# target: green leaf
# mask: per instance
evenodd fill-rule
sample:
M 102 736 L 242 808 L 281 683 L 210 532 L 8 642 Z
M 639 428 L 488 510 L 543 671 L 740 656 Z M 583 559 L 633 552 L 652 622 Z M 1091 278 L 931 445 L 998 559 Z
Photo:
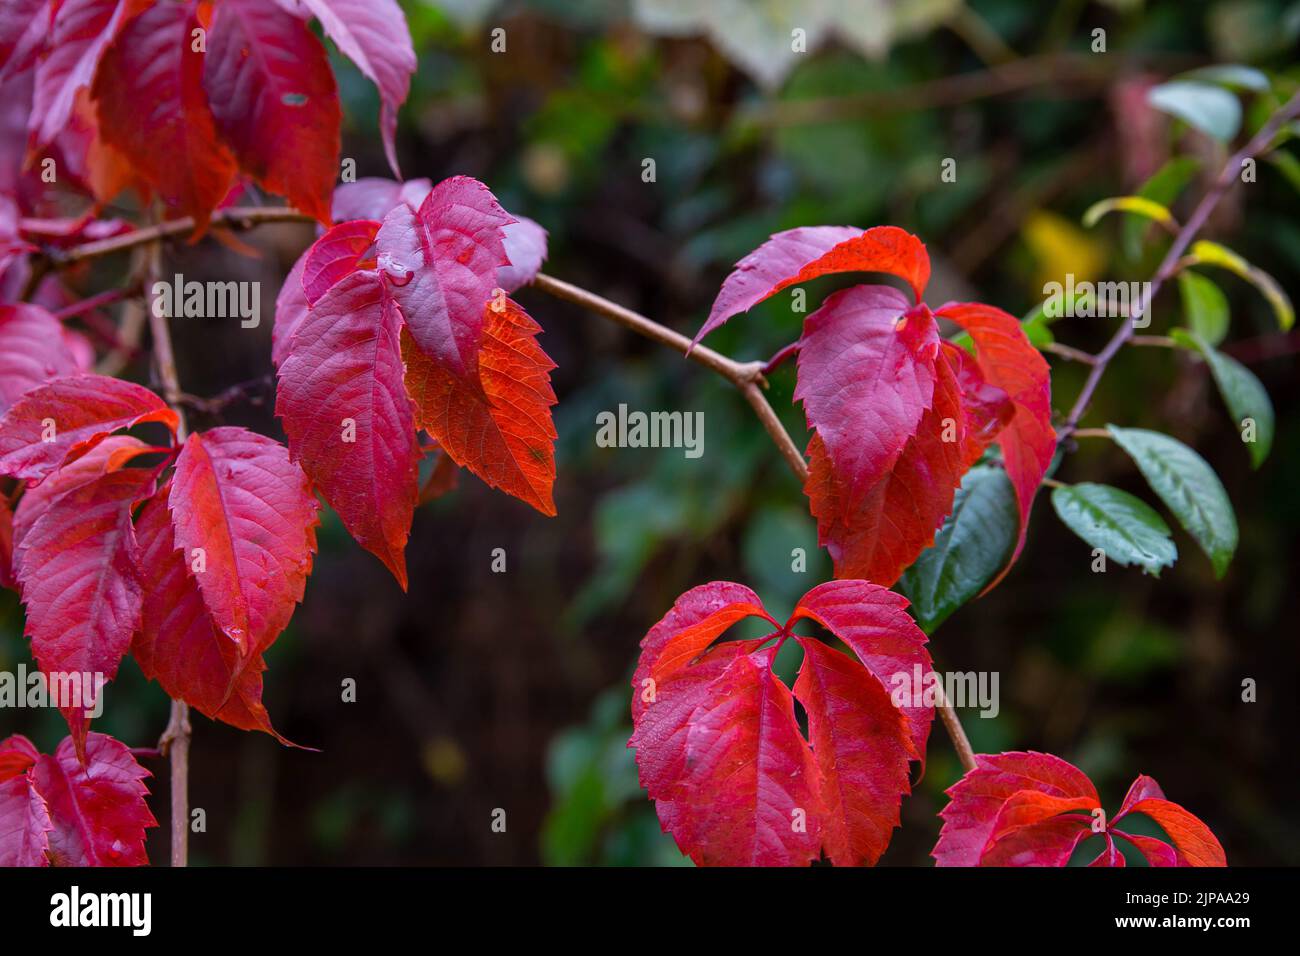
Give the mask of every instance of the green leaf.
M 1014 546 L 1018 531 L 1019 518 L 1014 490 L 1004 470 L 998 467 L 975 466 L 966 474 L 956 494 L 953 511 L 937 534 L 934 542 L 901 577 L 900 587 L 911 601 L 918 623 L 929 634 L 954 611 L 981 591 L 1003 567 Z
M 1185 320 L 1192 331 L 1214 346 L 1218 344 L 1226 337 L 1229 323 L 1229 310 L 1226 297 L 1216 284 L 1209 278 L 1190 270 L 1179 273 L 1178 280 Z
M 1232 89 L 1259 92 L 1269 89 L 1270 83 L 1268 76 L 1258 69 L 1240 64 L 1218 64 L 1199 68 L 1180 75 L 1177 79 L 1212 83 Z
M 1120 211 L 1133 214 L 1171 226 L 1176 222 L 1169 210 L 1162 204 L 1142 196 L 1129 195 L 1104 199 L 1095 203 L 1086 210 L 1082 218 L 1082 223 L 1086 228 L 1090 228 L 1109 212 Z
M 1161 569 L 1172 565 L 1177 558 L 1177 549 L 1168 526 L 1156 511 L 1139 499 L 1119 489 L 1096 483 L 1082 483 L 1055 488 L 1050 499 L 1062 522 L 1093 548 L 1100 548 L 1108 559 L 1125 566 L 1138 565 L 1147 573 L 1158 577 Z
M 1187 337 L 1195 348 L 1204 356 L 1226 406 L 1249 451 L 1253 467 L 1258 468 L 1269 455 L 1275 431 L 1275 412 L 1267 391 L 1257 377 L 1242 363 L 1215 348 L 1201 336 L 1193 333 Z
M 1214 265 L 1228 270 L 1251 283 L 1267 300 L 1274 311 L 1282 331 L 1289 331 L 1294 324 L 1295 318 L 1294 308 L 1285 292 L 1272 276 L 1252 264 L 1230 249 L 1218 243 L 1200 239 L 1192 245 L 1188 257 L 1193 265 L 1198 264 Z
M 1240 103 L 1235 96 L 1218 86 L 1192 81 L 1171 81 L 1151 88 L 1148 92 L 1148 102 L 1152 107 L 1183 120 L 1221 142 L 1228 142 L 1235 137 L 1240 127 L 1242 116 Z
M 1200 168 L 1200 161 L 1194 157 L 1175 157 L 1167 162 L 1138 189 L 1137 195 L 1168 207 L 1172 205 Z M 1141 253 L 1143 239 L 1150 225 L 1148 221 L 1139 217 L 1127 216 L 1121 228 L 1122 241 L 1126 257 L 1137 260 Z
M 1238 528 L 1232 506 L 1222 484 L 1209 465 L 1191 448 L 1169 436 L 1148 430 L 1122 428 L 1109 424 L 1111 436 L 1132 458 L 1152 488 L 1211 560 L 1216 576 L 1221 578 L 1226 571 L 1238 543 Z

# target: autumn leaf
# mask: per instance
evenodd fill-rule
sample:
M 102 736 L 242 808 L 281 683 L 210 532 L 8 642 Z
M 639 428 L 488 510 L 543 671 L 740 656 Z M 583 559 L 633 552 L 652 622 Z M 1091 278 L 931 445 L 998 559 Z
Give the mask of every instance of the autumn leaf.
M 174 434 L 178 423 L 176 414 L 155 394 L 147 388 L 115 378 L 86 374 L 58 378 L 25 393 L 0 419 L 0 474 L 35 481 L 41 481 L 66 461 L 83 454 L 114 432 L 149 422 L 162 423 Z
M 276 413 L 283 421 L 291 455 L 338 514 L 354 538 L 383 561 L 405 589 L 406 575 L 404 553 L 416 502 L 420 452 L 416 438 L 414 410 L 403 383 L 404 367 L 401 346 L 402 317 L 388 287 L 374 270 L 361 270 L 347 275 L 325 293 L 299 323 L 279 368 Z
M 338 173 L 340 110 L 336 85 L 323 45 L 303 22 L 275 4 L 252 0 L 223 0 L 215 6 L 204 63 L 203 82 L 217 127 L 245 171 L 271 192 L 286 196 L 293 205 L 327 225 L 330 220 L 328 200 Z
M 33 769 L 40 755 L 25 737 L 14 735 L 0 742 L 0 867 L 36 867 L 48 865 L 49 832 L 52 828 L 48 807 L 36 787 Z
M 1117 837 L 1134 845 L 1151 866 L 1226 866 L 1223 849 L 1205 824 L 1177 804 L 1169 802 L 1153 779 L 1142 774 L 1136 779 L 1115 817 L 1106 820 L 1094 784 L 1077 768 L 1055 756 L 1034 752 L 1016 752 L 976 756 L 977 766 L 947 791 L 952 800 L 941 814 L 945 823 L 932 854 L 940 866 L 1065 866 L 1082 840 L 1100 832 L 1107 845 L 1089 866 L 1122 866 L 1126 864 L 1114 841 Z M 1137 812 L 1157 822 L 1170 841 L 1129 833 L 1116 827 L 1121 820 Z
M 406 387 L 415 407 L 418 426 L 428 432 L 457 464 L 468 469 L 492 487 L 497 487 L 552 517 L 556 513 L 551 491 L 555 478 L 554 443 L 557 436 L 549 410 L 557 401 L 548 376 L 555 365 L 535 341 L 540 328 L 514 301 L 504 297 L 485 308 L 487 320 L 478 359 L 480 390 L 470 390 L 419 350 L 411 336 L 403 334 L 403 353 L 406 363 Z
M 73 374 L 78 371 L 75 359 L 64 339 L 62 325 L 54 315 L 37 305 L 17 303 L 0 305 L 0 415 L 8 410 L 23 393 L 53 378 Z
M 824 855 L 839 865 L 874 864 L 890 841 L 902 795 L 909 791 L 909 761 L 922 758 L 933 712 L 922 706 L 895 707 L 886 685 L 895 673 L 931 668 L 923 636 L 905 612 L 906 600 L 866 581 L 837 581 L 808 591 L 784 626 L 776 624 L 752 590 L 731 582 L 713 582 L 683 594 L 665 617 L 646 635 L 633 684 L 634 746 L 641 779 L 666 831 L 672 833 L 682 851 L 702 865 L 805 865 Z M 804 661 L 792 693 L 771 670 L 780 645 L 791 636 L 804 648 Z M 757 640 L 716 642 L 731 627 L 748 616 L 766 620 L 775 632 Z M 802 618 L 819 623 L 850 647 L 851 656 L 791 629 Z M 802 735 L 793 706 L 796 696 L 808 715 L 809 737 Z
M 98 107 L 98 125 L 103 141 L 122 153 L 168 205 L 175 216 L 193 216 L 201 232 L 211 212 L 228 192 L 236 171 L 235 159 L 220 139 L 203 85 L 204 53 L 193 49 L 192 32 L 200 26 L 194 3 L 163 3 L 152 6 L 128 22 L 103 57 L 92 91 Z

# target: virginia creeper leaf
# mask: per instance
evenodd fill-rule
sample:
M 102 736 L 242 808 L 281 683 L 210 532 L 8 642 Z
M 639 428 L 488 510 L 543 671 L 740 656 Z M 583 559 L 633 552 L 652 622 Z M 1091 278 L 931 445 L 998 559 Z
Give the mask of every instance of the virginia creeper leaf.
M 1111 424 L 1108 428 L 1115 442 L 1133 459 L 1149 484 L 1210 559 L 1218 579 L 1224 575 L 1238 544 L 1238 527 L 1231 503 L 1218 477 L 1200 455 L 1172 437 L 1148 430 L 1123 428 Z
M 303 471 L 290 461 L 286 449 L 277 442 L 241 428 L 224 427 L 190 435 L 177 460 L 169 497 L 175 545 L 190 567 L 214 624 L 246 655 L 263 650 L 283 630 L 302 596 L 314 553 L 318 505 Z
M 62 334 L 62 326 L 57 318 L 40 306 L 23 303 L 0 305 L 0 415 L 8 410 L 23 393 L 52 378 L 74 374 L 78 370 L 76 361 Z
M 49 865 L 46 853 L 49 843 L 49 832 L 52 828 L 45 800 L 36 789 L 33 768 L 40 755 L 25 737 L 14 735 L 0 742 L 0 867 L 37 867 Z
M 85 760 L 80 762 L 71 737 L 63 739 L 53 755 L 42 755 L 34 768 L 35 785 L 47 804 L 52 825 L 48 847 L 49 858 L 56 866 L 146 866 L 145 829 L 158 825 L 145 802 L 149 792 L 144 781 L 150 775 L 123 744 L 103 734 L 90 733 L 85 742 Z
M 303 22 L 276 5 L 254 0 L 223 0 L 215 5 L 204 66 L 203 81 L 217 126 L 244 170 L 271 192 L 286 196 L 293 205 L 325 224 L 330 222 L 329 199 L 338 170 L 340 110 L 336 85 L 323 45 Z
M 403 333 L 403 356 L 406 362 L 406 387 L 414 405 L 418 425 L 432 435 L 451 459 L 488 483 L 550 515 L 556 514 L 551 490 L 555 479 L 554 442 L 557 436 L 549 409 L 557 402 L 548 374 L 555 366 L 535 340 L 540 328 L 515 302 L 503 296 L 485 308 L 486 324 L 478 359 L 478 375 L 482 391 L 468 389 L 449 372 L 421 352 L 410 335 Z
M 357 268 L 373 245 L 380 223 L 372 220 L 355 220 L 339 224 L 326 231 L 308 250 L 304 257 L 300 280 L 305 294 L 308 307 L 315 304 L 334 284 Z
M 102 59 L 92 92 L 98 103 L 98 127 L 104 142 L 121 152 L 178 216 L 193 216 L 200 231 L 210 214 L 228 192 L 236 170 L 235 158 L 220 140 L 202 83 L 204 54 L 193 50 L 191 32 L 200 26 L 193 3 L 163 3 L 152 6 L 126 24 Z
M 0 85 L 13 76 L 30 69 L 51 31 L 54 5 L 45 0 L 12 0 L 0 7 Z
M 25 393 L 0 419 L 0 474 L 36 481 L 42 480 L 67 460 L 83 454 L 113 432 L 147 422 L 160 422 L 175 433 L 178 417 L 156 394 L 141 386 L 111 377 L 85 374 L 58 378 Z
M 417 495 L 419 451 L 412 405 L 404 387 L 401 342 L 401 316 L 385 282 L 372 270 L 350 273 L 328 290 L 301 321 L 280 364 L 276 414 L 283 420 L 291 455 L 338 514 L 354 538 L 387 565 L 404 589 L 407 584 L 404 555 Z

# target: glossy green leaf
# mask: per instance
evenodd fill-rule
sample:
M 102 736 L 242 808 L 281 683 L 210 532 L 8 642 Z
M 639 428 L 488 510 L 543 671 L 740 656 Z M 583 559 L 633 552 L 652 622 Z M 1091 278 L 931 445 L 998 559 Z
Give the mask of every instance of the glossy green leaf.
M 1229 323 L 1229 309 L 1226 297 L 1214 281 L 1198 273 L 1189 270 L 1179 273 L 1178 280 L 1185 320 L 1191 330 L 1212 345 L 1217 345 L 1226 337 Z
M 1095 483 L 1081 483 L 1056 488 L 1051 495 L 1052 503 L 1062 522 L 1093 548 L 1100 548 L 1109 560 L 1125 566 L 1135 565 L 1156 577 L 1162 568 L 1172 566 L 1178 554 L 1168 526 L 1158 513 L 1140 499 L 1117 488 Z
M 1221 482 L 1206 461 L 1191 448 L 1169 436 L 1148 430 L 1123 428 L 1112 425 L 1107 427 L 1116 443 L 1128 453 L 1153 489 L 1211 560 L 1217 577 L 1223 577 L 1238 544 L 1238 527 L 1231 503 Z
M 1267 90 L 1270 85 L 1269 77 L 1258 69 L 1241 64 L 1217 64 L 1196 69 L 1180 75 L 1177 79 L 1210 83 L 1236 90 L 1247 90 L 1257 92 Z
M 1268 393 L 1257 377 L 1242 363 L 1215 348 L 1203 338 L 1194 333 L 1185 337 L 1205 358 L 1226 406 L 1249 451 L 1253 467 L 1258 468 L 1269 454 L 1275 431 L 1275 412 Z
M 977 594 L 1000 572 L 1015 544 L 1019 522 L 1015 493 L 1006 473 L 999 467 L 976 466 L 966 474 L 956 494 L 953 511 L 938 532 L 934 542 L 901 577 L 899 586 L 911 601 L 918 623 L 929 634 L 954 611 Z

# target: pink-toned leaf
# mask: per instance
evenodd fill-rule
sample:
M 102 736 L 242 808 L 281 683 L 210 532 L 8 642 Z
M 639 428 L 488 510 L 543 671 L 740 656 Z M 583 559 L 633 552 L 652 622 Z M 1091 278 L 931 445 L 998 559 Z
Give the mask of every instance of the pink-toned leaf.
M 268 647 L 287 624 L 303 594 L 312 563 L 319 506 L 303 471 L 291 461 L 282 444 L 240 428 L 225 427 L 190 435 L 177 461 L 169 498 L 175 544 L 190 567 L 214 624 L 247 656 Z
M 52 826 L 45 801 L 37 790 L 32 772 L 25 770 L 6 779 L 0 774 L 0 867 L 41 867 L 49 864 L 46 852 L 49 846 L 49 832 Z M 0 767 L 6 757 L 0 748 Z
M 400 313 L 384 282 L 373 270 L 349 273 L 322 296 L 298 326 L 280 366 L 276 413 L 283 420 L 292 459 L 298 462 L 359 543 L 380 558 L 406 588 L 405 551 L 418 491 L 418 448 L 412 404 L 403 384 Z
M 202 84 L 205 53 L 194 51 L 191 33 L 199 27 L 196 5 L 192 3 L 157 3 L 127 22 L 103 57 L 92 91 L 98 105 L 98 125 L 103 141 L 123 154 L 170 208 L 174 216 L 193 216 L 201 233 L 210 214 L 227 193 L 236 172 L 235 159 L 218 137 L 215 121 Z
M 54 5 L 47 0 L 11 0 L 0 6 L 0 85 L 12 77 L 29 69 L 35 61 L 51 31 Z
M 382 220 L 389 211 L 401 202 L 405 202 L 414 209 L 418 209 L 432 189 L 432 183 L 427 177 L 402 182 L 380 177 L 364 177 L 353 182 L 341 184 L 336 188 L 333 198 L 333 216 L 336 222 L 358 219 Z
M 295 263 L 282 284 L 276 300 L 274 325 L 272 331 L 272 360 L 277 369 L 293 347 L 293 337 L 296 331 L 308 314 L 310 308 L 303 283 L 303 276 L 307 259 L 311 251 L 310 246 Z
M 340 110 L 336 84 L 323 45 L 303 22 L 276 5 L 259 0 L 223 0 L 215 5 L 202 79 L 218 129 L 237 157 L 241 168 L 271 192 L 286 196 L 293 205 L 324 223 L 329 223 L 329 201 L 338 169 Z
M 147 5 L 147 0 L 64 0 L 57 8 L 47 56 L 37 64 L 33 107 L 31 115 L 31 130 L 36 148 L 47 146 L 67 125 L 72 116 L 78 91 L 91 85 L 101 58 L 123 24 Z
M 1004 390 L 986 381 L 977 361 L 964 349 L 947 340 L 942 340 L 941 350 L 955 374 L 965 421 L 965 434 L 962 441 L 963 457 L 963 471 L 975 463 L 1011 420 L 1015 413 L 1015 408 Z
M 395 150 L 397 110 L 405 101 L 409 92 L 410 78 L 415 71 L 417 63 L 405 17 L 396 0 L 300 0 L 318 19 L 325 33 L 378 89 L 381 102 L 380 126 L 386 157 L 395 175 L 401 177 Z
M 24 773 L 33 766 L 39 757 L 39 753 L 29 739 L 19 733 L 0 741 L 0 781 L 7 781 L 13 777 Z
M 505 251 L 510 264 L 498 269 L 497 284 L 508 293 L 532 282 L 540 270 L 547 256 L 547 232 L 540 224 L 526 217 L 518 216 L 516 221 L 505 226 L 503 232 Z
M 894 274 L 908 282 L 916 302 L 920 301 L 930 273 L 929 258 L 921 241 L 904 230 L 891 226 L 878 226 L 864 231 L 851 227 L 818 226 L 797 228 L 778 233 L 739 262 L 723 284 L 707 320 L 695 337 L 695 343 L 736 314 L 746 311 L 784 288 L 827 274 L 853 271 Z
M 13 574 L 12 563 L 14 530 L 13 525 L 14 517 L 7 498 L 0 497 L 0 587 L 7 588 L 13 588 L 16 584 Z
M 106 735 L 90 733 L 85 742 L 85 760 L 80 762 L 71 738 L 64 738 L 53 755 L 42 755 L 35 768 L 35 785 L 47 804 L 52 825 L 48 851 L 53 863 L 59 866 L 135 866 L 148 864 L 145 848 L 145 829 L 158 825 L 145 802 L 149 792 L 143 780 L 150 776 L 123 744 Z
M 820 792 L 826 811 L 822 826 L 822 839 L 827 857 L 838 866 L 874 865 L 889 844 L 893 828 L 898 827 L 901 797 L 910 792 L 908 773 L 910 760 L 919 758 L 909 738 L 909 720 L 891 701 L 884 685 L 852 658 L 813 639 L 799 639 L 805 657 L 793 690 L 808 714 L 808 734 L 821 778 Z
M 58 319 L 40 306 L 18 303 L 0 305 L 0 415 L 8 410 L 23 393 L 55 377 L 70 375 L 78 371 L 75 359 L 63 337 L 63 328 Z
M 115 378 L 97 375 L 75 375 L 55 379 L 25 393 L 0 419 L 0 474 L 39 482 L 66 461 L 83 454 L 113 432 L 149 422 L 163 423 L 174 433 L 178 422 L 176 414 L 155 394 L 147 388 Z
M 1016 318 L 997 308 L 979 303 L 948 303 L 937 314 L 955 322 L 968 332 L 976 345 L 978 363 L 987 382 L 1005 391 L 1015 408 L 1012 419 L 996 438 L 1003 454 L 1004 466 L 1012 482 L 1020 509 L 1021 525 L 1016 548 L 1006 567 L 989 588 L 996 586 L 1023 549 L 1032 502 L 1056 450 L 1056 435 L 1051 419 L 1050 370 L 1041 354 L 1032 346 Z
M 431 435 L 456 464 L 549 516 L 556 514 L 552 491 L 555 478 L 554 443 L 557 436 L 550 409 L 557 401 L 548 376 L 555 365 L 535 340 L 540 328 L 514 301 L 504 297 L 485 308 L 486 322 L 477 359 L 476 387 L 471 388 L 421 351 L 407 331 L 403 333 L 403 355 L 406 365 L 406 388 L 416 410 L 417 424 Z
M 132 653 L 147 678 L 158 681 L 169 696 L 186 702 L 210 718 L 220 720 L 242 729 L 261 730 L 288 744 L 274 729 L 262 701 L 262 674 L 266 668 L 262 655 L 276 635 L 250 657 L 241 655 L 235 642 L 216 626 L 182 552 L 175 547 L 173 527 L 167 501 L 170 489 L 165 487 L 144 506 L 136 522 L 142 566 L 148 570 L 149 584 L 143 597 L 140 629 L 132 643 Z
M 349 220 L 327 230 L 308 250 L 304 257 L 301 280 L 308 306 L 312 306 L 339 280 L 355 270 L 373 246 L 380 222 L 372 220 Z
M 98 676 L 111 681 L 139 626 L 143 583 L 137 542 L 132 524 L 132 507 L 153 493 L 154 472 L 142 469 L 124 469 L 108 473 L 68 491 L 51 501 L 15 546 L 14 568 L 27 613 L 26 632 L 31 641 L 33 654 L 44 673 L 81 674 L 81 700 L 60 708 L 79 747 L 84 739 L 90 714 L 99 704 Z
M 416 345 L 432 361 L 470 387 L 475 387 L 478 354 L 484 335 L 485 309 L 497 286 L 497 270 L 508 264 L 501 229 L 513 221 L 484 184 L 466 176 L 455 176 L 436 185 L 416 211 L 401 202 L 387 213 L 377 236 L 378 262 Z

